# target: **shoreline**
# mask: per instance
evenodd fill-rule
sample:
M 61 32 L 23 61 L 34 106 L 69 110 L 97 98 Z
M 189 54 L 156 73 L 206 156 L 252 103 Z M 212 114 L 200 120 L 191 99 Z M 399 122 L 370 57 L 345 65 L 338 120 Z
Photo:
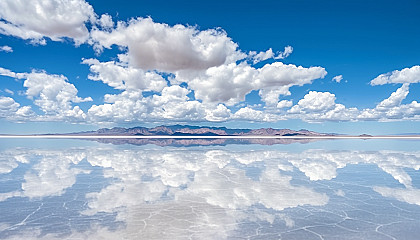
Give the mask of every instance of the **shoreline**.
M 136 136 L 132 135 L 92 135 L 0 135 L 0 139 L 5 139 L 10 138 L 17 139 L 21 138 L 24 139 L 420 139 L 420 135 L 401 135 L 395 136 L 389 135 L 367 136 L 354 136 L 350 135 L 346 136 L 341 135 L 339 136 L 260 136 L 256 135 L 244 136 L 224 135 L 220 136 L 181 136 L 159 135 L 152 136 L 152 135 L 145 136 L 143 135 Z

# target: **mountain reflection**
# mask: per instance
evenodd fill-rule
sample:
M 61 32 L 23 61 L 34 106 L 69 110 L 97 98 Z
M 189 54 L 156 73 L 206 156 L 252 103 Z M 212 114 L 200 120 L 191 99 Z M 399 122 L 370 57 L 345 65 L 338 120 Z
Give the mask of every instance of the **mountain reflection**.
M 18 148 L 6 150 L 0 153 L 0 176 L 5 176 L 3 183 L 15 179 L 15 188 L 0 192 L 0 208 L 20 198 L 41 204 L 54 198 L 61 199 L 64 207 L 70 206 L 71 198 L 81 197 L 82 204 L 74 209 L 78 218 L 82 220 L 107 218 L 107 223 L 88 223 L 89 229 L 81 230 L 76 227 L 67 226 L 65 238 L 135 238 L 139 236 L 145 239 L 188 238 L 199 239 L 222 239 L 234 236 L 251 236 L 256 233 L 247 233 L 248 228 L 262 228 L 267 225 L 276 225 L 277 234 L 298 231 L 304 223 L 297 212 L 310 207 L 322 207 L 333 203 L 331 199 L 350 198 L 352 193 L 347 191 L 346 182 L 342 180 L 326 187 L 321 186 L 339 177 L 339 171 L 347 166 L 374 166 L 395 180 L 398 185 L 375 181 L 366 181 L 366 187 L 386 198 L 392 198 L 402 202 L 420 205 L 420 193 L 406 169 L 420 170 L 420 152 L 388 151 L 333 151 L 310 149 L 299 152 L 290 152 L 273 149 L 265 150 L 233 150 L 226 147 L 217 149 L 211 148 L 190 149 L 174 148 L 118 148 L 101 144 L 101 147 L 85 147 L 62 150 L 28 149 Z M 62 238 L 62 234 L 51 229 L 43 229 L 37 219 L 33 219 L 28 214 L 27 218 L 6 222 L 0 217 L 0 238 L 16 237 L 31 238 Z M 338 222 L 346 220 L 347 212 L 336 211 Z M 88 178 L 84 184 L 76 184 Z M 45 213 L 44 219 L 52 213 Z M 101 183 L 92 188 L 95 182 Z M 39 210 L 30 213 L 36 215 Z
M 304 144 L 317 141 L 328 140 L 326 139 L 295 139 L 273 138 L 263 138 L 235 139 L 217 138 L 217 136 L 213 139 L 192 139 L 187 137 L 179 139 L 180 138 L 158 139 L 151 138 L 143 139 L 106 139 L 102 138 L 94 139 L 89 139 L 102 143 L 110 143 L 116 145 L 129 144 L 138 146 L 151 144 L 159 146 L 213 146 L 217 145 L 224 146 L 230 144 L 251 144 L 268 145 L 285 144 L 300 143 Z

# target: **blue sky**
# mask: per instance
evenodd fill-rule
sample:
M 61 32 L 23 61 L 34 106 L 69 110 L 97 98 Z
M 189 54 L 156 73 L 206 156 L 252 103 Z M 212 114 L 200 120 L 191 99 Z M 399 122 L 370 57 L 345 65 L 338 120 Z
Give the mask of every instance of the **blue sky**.
M 415 1 L 290 1 L 123 1 L 117 4 L 113 1 L 73 0 L 24 1 L 7 0 L 0 2 L 0 133 L 66 132 L 116 126 L 150 126 L 180 123 L 184 124 L 255 128 L 260 127 L 307 129 L 326 132 L 389 134 L 403 132 L 419 132 L 420 106 L 418 102 L 420 75 L 420 15 L 420 3 Z

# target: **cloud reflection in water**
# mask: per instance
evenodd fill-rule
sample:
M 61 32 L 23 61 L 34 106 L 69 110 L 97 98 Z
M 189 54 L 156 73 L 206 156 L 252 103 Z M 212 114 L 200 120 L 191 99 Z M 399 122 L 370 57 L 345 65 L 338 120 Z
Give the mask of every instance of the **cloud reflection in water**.
M 369 199 L 378 198 L 374 193 L 403 202 L 420 205 L 420 195 L 411 177 L 404 169 L 420 170 L 420 152 L 386 151 L 333 151 L 310 149 L 299 152 L 290 152 L 273 149 L 263 150 L 233 150 L 228 147 L 178 148 L 115 147 L 107 145 L 99 147 L 85 147 L 62 150 L 30 149 L 17 148 L 2 151 L 0 161 L 0 173 L 13 178 L 14 170 L 29 164 L 21 180 L 20 189 L 0 192 L 0 201 L 4 203 L 27 197 L 32 202 L 42 202 L 55 197 L 65 197 L 66 192 L 72 191 L 82 174 L 91 181 L 103 181 L 103 187 L 94 191 L 89 189 L 89 183 L 83 197 L 85 204 L 76 209 L 79 218 L 90 224 L 89 231 L 70 227 L 68 238 L 116 237 L 135 238 L 139 236 L 149 239 L 182 238 L 206 239 L 211 238 L 222 239 L 234 236 L 253 236 L 269 224 L 271 233 L 277 236 L 305 231 L 313 237 L 322 234 L 318 230 L 308 231 L 306 225 L 320 222 L 308 222 L 307 217 L 330 211 L 338 219 L 333 225 L 338 226 L 348 218 L 346 211 L 327 209 L 338 199 L 345 199 L 346 204 L 351 204 L 353 190 L 347 195 L 346 182 L 329 182 L 339 177 L 341 169 L 345 170 L 346 166 L 373 165 L 395 178 L 395 183 L 368 182 Z M 60 233 L 32 223 L 38 221 L 28 216 L 27 221 L 3 224 L 1 238 L 21 236 L 26 232 L 25 238 L 49 237 L 60 238 Z M 108 224 L 89 223 L 89 219 L 104 215 L 113 216 Z M 101 174 L 90 177 L 94 168 L 100 170 Z M 297 217 L 300 211 L 307 211 L 306 217 Z M 113 228 L 108 227 L 112 222 L 122 223 Z M 385 237 L 385 233 L 374 231 L 377 236 Z M 358 233 L 347 230 L 349 235 Z M 46 213 L 45 218 L 54 213 Z

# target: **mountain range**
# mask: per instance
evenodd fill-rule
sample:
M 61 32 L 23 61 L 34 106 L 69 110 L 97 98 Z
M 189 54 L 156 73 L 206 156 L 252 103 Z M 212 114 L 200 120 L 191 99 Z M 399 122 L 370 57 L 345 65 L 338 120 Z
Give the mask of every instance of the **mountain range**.
M 180 125 L 163 126 L 163 125 L 151 128 L 142 127 L 124 128 L 120 127 L 108 128 L 103 128 L 96 131 L 91 131 L 72 133 L 70 135 L 104 136 L 110 135 L 125 136 L 331 136 L 335 134 L 320 133 L 303 129 L 299 130 L 266 128 L 254 129 L 231 129 L 224 127 L 216 127 Z

